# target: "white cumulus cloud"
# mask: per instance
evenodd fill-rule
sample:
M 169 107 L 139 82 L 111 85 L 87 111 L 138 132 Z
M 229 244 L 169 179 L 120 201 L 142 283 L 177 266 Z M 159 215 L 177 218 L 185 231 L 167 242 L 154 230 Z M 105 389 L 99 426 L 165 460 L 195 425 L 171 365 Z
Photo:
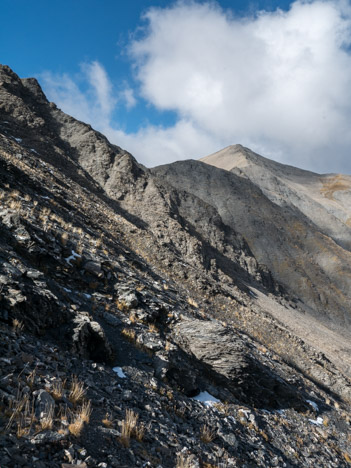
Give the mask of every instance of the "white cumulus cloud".
M 106 132 L 111 140 L 125 147 L 146 165 L 154 165 L 191 157 L 201 157 L 230 144 L 240 143 L 266 156 L 291 164 L 319 171 L 336 171 L 351 172 L 350 146 L 351 142 L 351 8 L 348 0 L 316 0 L 312 1 L 295 1 L 288 11 L 260 12 L 253 16 L 238 17 L 213 3 L 179 2 L 164 8 L 150 8 L 144 18 L 146 26 L 141 37 L 130 44 L 129 55 L 135 68 L 139 91 L 146 101 L 160 110 L 175 111 L 178 121 L 168 128 L 147 125 L 130 135 L 122 131 L 118 123 L 111 121 L 112 89 L 106 74 L 96 61 L 86 71 L 98 103 L 98 115 L 92 124 Z M 65 76 L 66 92 L 51 82 L 59 105 L 69 113 L 72 107 L 81 106 L 83 114 L 92 102 L 78 90 L 73 79 Z M 125 100 L 131 107 L 136 104 L 131 88 L 126 87 Z M 73 101 L 69 103 L 68 94 L 73 95 Z

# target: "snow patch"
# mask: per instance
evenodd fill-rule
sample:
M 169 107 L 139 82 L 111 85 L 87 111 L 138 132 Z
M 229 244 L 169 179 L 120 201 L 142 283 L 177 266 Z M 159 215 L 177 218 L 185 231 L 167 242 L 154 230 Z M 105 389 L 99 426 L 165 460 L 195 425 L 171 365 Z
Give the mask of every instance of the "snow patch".
M 31 148 L 30 151 L 34 153 L 39 154 L 34 148 Z
M 211 406 L 215 403 L 221 403 L 220 400 L 217 399 L 206 391 L 202 392 L 201 392 L 196 396 L 192 399 L 200 402 L 203 403 L 206 407 L 210 407 Z
M 127 378 L 127 376 L 123 371 L 121 367 L 114 367 L 112 370 L 117 373 L 118 376 L 123 379 L 126 378 Z
M 25 235 L 15 235 L 16 239 L 22 241 L 24 241 L 29 239 L 29 237 Z
M 14 137 L 15 141 L 19 143 L 23 142 L 22 141 L 22 140 L 23 139 Z
M 92 297 L 91 294 L 83 293 L 84 296 L 88 299 L 90 299 Z
M 72 292 L 70 289 L 63 287 L 64 291 L 70 293 Z
M 309 405 L 313 407 L 313 409 L 317 412 L 319 411 L 319 407 L 318 406 L 315 402 L 310 400 L 306 400 Z
M 322 425 L 323 423 L 323 418 L 319 417 L 318 416 L 316 420 L 309 419 L 310 422 L 315 425 Z
M 72 255 L 66 258 L 65 259 L 66 262 L 71 266 L 73 265 L 70 262 L 76 258 L 76 257 L 80 258 L 82 256 L 80 255 L 73 250 L 71 251 Z

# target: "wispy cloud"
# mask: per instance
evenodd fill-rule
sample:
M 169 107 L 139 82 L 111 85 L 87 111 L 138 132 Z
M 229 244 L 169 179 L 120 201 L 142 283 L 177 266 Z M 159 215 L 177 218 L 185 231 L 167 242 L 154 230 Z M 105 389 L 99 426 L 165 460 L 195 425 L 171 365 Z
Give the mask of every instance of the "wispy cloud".
M 120 93 L 119 95 L 121 100 L 123 100 L 124 101 L 127 108 L 128 109 L 130 109 L 136 106 L 137 102 L 136 97 L 135 99 L 135 94 L 132 88 L 128 86 L 126 86 Z
M 144 18 L 146 25 L 143 36 L 130 44 L 129 55 L 136 69 L 141 95 L 151 104 L 161 110 L 174 110 L 178 118 L 176 124 L 168 128 L 149 125 L 132 134 L 127 134 L 120 130 L 118 123 L 111 121 L 112 108 L 124 99 L 124 106 L 136 105 L 134 92 L 127 86 L 123 93 L 114 98 L 113 88 L 102 66 L 97 61 L 85 67 L 86 78 L 95 92 L 95 102 L 91 94 L 82 92 L 73 77 L 64 76 L 61 82 L 49 75 L 44 87 L 65 111 L 78 115 L 89 115 L 88 121 L 99 129 L 105 131 L 112 140 L 132 152 L 143 164 L 154 165 L 189 157 L 200 157 L 229 144 L 241 143 L 257 151 L 285 162 L 321 171 L 351 171 L 349 154 L 351 142 L 351 9 L 348 1 L 317 0 L 313 1 L 296 1 L 288 11 L 260 12 L 253 17 L 239 18 L 229 14 L 213 3 L 179 2 L 170 7 L 149 9 Z
M 91 63 L 81 65 L 89 82 L 91 87 L 94 91 L 96 98 L 95 102 L 101 110 L 101 114 L 108 118 L 111 114 L 113 110 L 117 103 L 117 99 L 113 95 L 112 89 L 112 85 L 108 77 L 106 72 L 102 66 L 96 60 Z

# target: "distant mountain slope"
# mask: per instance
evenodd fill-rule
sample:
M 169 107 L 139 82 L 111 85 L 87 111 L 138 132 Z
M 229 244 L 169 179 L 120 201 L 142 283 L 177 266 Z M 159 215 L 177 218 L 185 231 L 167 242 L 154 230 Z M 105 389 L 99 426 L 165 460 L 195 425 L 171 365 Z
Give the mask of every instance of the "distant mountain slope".
M 275 203 L 281 206 L 293 206 L 297 208 L 310 219 L 322 232 L 331 237 L 344 248 L 350 250 L 351 246 L 351 176 L 339 174 L 318 174 L 275 162 L 263 157 L 240 145 L 234 145 L 201 159 L 205 163 L 234 173 L 250 180 L 261 189 L 266 196 Z
M 178 189 L 192 193 L 216 209 L 224 223 L 242 235 L 259 263 L 265 265 L 278 283 L 283 285 L 290 294 L 304 303 L 312 314 L 322 320 L 330 319 L 332 323 L 349 327 L 351 323 L 350 304 L 351 278 L 351 253 L 339 245 L 297 206 L 299 198 L 303 207 L 308 206 L 311 211 L 314 201 L 309 201 L 289 186 L 288 177 L 302 185 L 302 180 L 314 180 L 314 174 L 283 166 L 261 158 L 248 151 L 237 151 L 238 147 L 234 147 L 234 162 L 230 162 L 230 155 L 227 150 L 208 159 L 220 166 L 230 167 L 231 171 L 217 168 L 199 161 L 184 161 L 155 168 L 151 171 Z M 252 180 L 241 173 L 237 175 L 236 171 L 244 171 L 248 162 L 252 163 L 248 167 L 255 175 Z M 263 187 L 256 183 L 256 179 L 262 180 Z M 255 159 L 260 163 L 253 166 Z M 272 178 L 278 190 L 273 187 Z M 325 217 L 329 214 L 325 209 Z M 236 169 L 235 163 L 241 168 Z

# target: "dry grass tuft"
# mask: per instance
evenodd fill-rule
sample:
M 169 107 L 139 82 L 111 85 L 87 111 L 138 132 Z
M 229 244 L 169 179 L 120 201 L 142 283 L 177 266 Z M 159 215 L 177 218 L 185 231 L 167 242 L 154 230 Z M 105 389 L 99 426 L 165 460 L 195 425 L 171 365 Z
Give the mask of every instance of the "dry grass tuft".
M 140 423 L 142 424 L 137 425 L 134 431 L 134 435 L 137 441 L 141 442 L 143 440 L 145 433 L 145 427 L 144 423 Z
M 187 300 L 188 304 L 195 308 L 198 308 L 199 307 L 197 302 L 193 299 L 190 296 Z
M 92 412 L 91 403 L 90 401 L 84 403 L 83 404 L 80 410 L 80 416 L 83 421 L 84 422 L 88 424 L 90 421 L 90 417 Z
M 182 454 L 181 454 L 177 456 L 176 468 L 193 468 L 194 465 L 193 465 L 190 457 L 186 457 Z
M 213 405 L 215 408 L 226 416 L 229 416 L 230 414 L 230 410 L 229 403 L 227 402 L 223 402 L 225 403 L 219 402 L 221 403 L 214 403 Z
M 11 200 L 9 204 L 9 206 L 12 210 L 16 211 L 20 211 L 22 207 L 22 205 L 21 201 L 17 200 L 18 201 L 12 200 Z
M 9 197 L 15 199 L 19 198 L 20 196 L 20 192 L 17 190 L 13 190 L 9 193 Z
M 70 425 L 69 423 L 68 429 L 71 434 L 76 437 L 78 437 L 81 435 L 84 425 L 84 421 L 78 417 L 77 417 L 75 418 L 74 418 L 72 423 Z
M 46 415 L 42 418 L 40 420 L 40 426 L 41 430 L 50 430 L 53 428 L 54 422 L 54 408 L 53 406 L 49 408 L 47 408 L 47 410 Z
M 21 332 L 23 330 L 24 326 L 23 322 L 18 320 L 16 317 L 14 320 L 13 318 L 12 325 L 15 332 Z
M 121 333 L 128 341 L 133 342 L 134 342 L 136 338 L 136 334 L 135 330 L 126 328 L 124 328 L 121 332 Z
M 28 385 L 31 390 L 33 390 L 35 381 L 36 373 L 36 368 L 35 367 L 29 374 L 26 379 Z
M 158 328 L 153 324 L 149 324 L 148 331 L 151 333 L 158 333 Z
M 141 441 L 144 435 L 145 430 L 144 425 L 138 426 L 138 415 L 132 410 L 127 409 L 125 415 L 125 419 L 122 421 L 121 442 L 124 447 L 129 447 L 131 437 L 135 437 L 137 440 Z
M 21 390 L 18 388 L 16 399 L 11 403 L 10 407 L 11 415 L 4 431 L 10 431 L 11 427 L 15 424 L 17 425 L 16 432 L 17 437 L 19 438 L 29 434 L 30 431 L 35 420 L 35 416 L 34 405 L 30 403 L 28 394 L 23 394 Z
M 82 382 L 79 382 L 77 376 L 73 376 L 72 382 L 71 383 L 71 387 L 68 398 L 70 402 L 74 404 L 75 405 L 79 402 L 85 397 L 86 391 Z
M 216 436 L 215 432 L 210 429 L 207 425 L 203 425 L 201 428 L 200 433 L 200 440 L 205 443 L 209 443 L 213 441 Z
M 30 426 L 26 426 L 25 421 L 25 419 L 22 415 L 18 420 L 16 434 L 17 438 L 20 438 L 28 435 L 29 434 L 31 429 L 31 424 Z
M 127 313 L 130 309 L 129 305 L 123 300 L 118 300 L 118 298 L 115 302 L 116 305 L 119 311 Z
M 86 402 L 73 414 L 72 421 L 69 425 L 68 428 L 69 431 L 73 436 L 78 437 L 81 435 L 85 422 L 87 425 L 90 421 L 90 417 L 92 412 L 91 403 L 90 401 Z
M 6 427 L 6 430 L 9 430 L 12 426 L 15 421 L 19 419 L 29 400 L 29 399 L 28 395 L 22 395 L 20 391 L 19 392 L 18 390 L 17 395 L 12 407 L 11 406 L 12 413 L 10 418 Z
M 103 423 L 105 427 L 112 428 L 113 426 L 113 421 L 112 416 L 108 413 L 106 413 L 105 417 L 102 421 L 102 423 Z
M 63 381 L 59 380 L 58 380 L 53 383 L 53 384 L 51 392 L 52 397 L 56 400 L 60 400 L 63 396 L 64 394 L 64 390 L 66 382 L 66 380 Z
M 66 246 L 68 241 L 68 234 L 67 232 L 63 232 L 61 236 L 61 244 L 64 246 Z

